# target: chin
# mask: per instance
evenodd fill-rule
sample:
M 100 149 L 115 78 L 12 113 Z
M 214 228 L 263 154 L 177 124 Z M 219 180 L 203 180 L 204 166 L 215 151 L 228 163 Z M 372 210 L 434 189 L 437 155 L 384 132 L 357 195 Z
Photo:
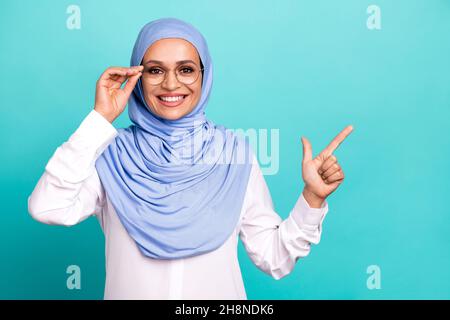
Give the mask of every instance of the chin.
M 181 109 L 179 110 L 160 110 L 157 114 L 161 117 L 168 120 L 177 120 L 183 117 L 191 111 L 189 110 Z
M 167 120 L 177 120 L 183 117 L 185 115 L 183 114 L 174 114 L 170 113 L 172 114 L 163 114 L 159 116 Z
M 192 107 L 188 107 L 181 105 L 177 107 L 168 107 L 163 105 L 159 103 L 158 98 L 154 97 L 152 97 L 151 102 L 150 106 L 157 106 L 157 108 L 152 108 L 152 113 L 155 114 L 160 117 L 167 120 L 177 120 L 181 118 L 190 113 L 193 109 Z M 191 102 L 189 101 L 184 101 L 187 102 Z

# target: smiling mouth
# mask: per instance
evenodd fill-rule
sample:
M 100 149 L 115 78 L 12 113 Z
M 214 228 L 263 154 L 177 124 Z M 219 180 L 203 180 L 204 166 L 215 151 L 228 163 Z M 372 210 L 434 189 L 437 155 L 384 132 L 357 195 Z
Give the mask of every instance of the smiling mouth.
M 188 95 L 181 95 L 177 96 L 169 97 L 157 96 L 158 99 L 163 105 L 171 107 L 177 106 L 183 102 L 187 96 Z
M 162 101 L 169 102 L 173 102 L 181 100 L 182 100 L 188 95 L 179 95 L 181 96 L 169 97 L 158 96 L 158 99 Z

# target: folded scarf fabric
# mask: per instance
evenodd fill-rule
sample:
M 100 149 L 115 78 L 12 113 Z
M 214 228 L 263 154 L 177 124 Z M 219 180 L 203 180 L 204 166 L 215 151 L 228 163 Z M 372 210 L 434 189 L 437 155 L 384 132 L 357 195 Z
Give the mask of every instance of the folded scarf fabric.
M 98 158 L 95 166 L 106 193 L 124 227 L 146 257 L 158 259 L 173 259 L 198 255 L 214 250 L 223 244 L 232 233 L 238 222 L 251 168 L 252 151 L 247 139 L 239 136 L 223 126 L 215 124 L 207 118 L 204 112 L 211 92 L 213 80 L 213 66 L 206 41 L 199 31 L 189 23 L 173 18 L 163 18 L 148 23 L 141 30 L 135 43 L 131 59 L 131 66 L 140 65 L 145 52 L 155 41 L 166 38 L 181 38 L 187 40 L 196 48 L 204 68 L 200 100 L 193 110 L 185 116 L 176 120 L 163 119 L 152 113 L 144 98 L 141 78 L 137 83 L 128 101 L 128 113 L 132 124 L 127 128 L 118 129 L 118 135 Z

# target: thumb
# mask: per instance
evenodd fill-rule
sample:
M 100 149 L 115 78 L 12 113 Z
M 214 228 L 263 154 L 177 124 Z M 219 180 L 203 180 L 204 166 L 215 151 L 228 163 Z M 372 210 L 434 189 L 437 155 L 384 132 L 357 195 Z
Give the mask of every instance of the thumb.
M 142 72 L 140 72 L 128 78 L 127 82 L 124 87 L 123 89 L 125 94 L 126 94 L 126 97 L 129 97 L 135 86 L 139 78 L 142 74 Z
M 300 139 L 302 140 L 303 150 L 303 161 L 308 161 L 312 160 L 312 148 L 311 144 L 307 138 L 303 137 Z

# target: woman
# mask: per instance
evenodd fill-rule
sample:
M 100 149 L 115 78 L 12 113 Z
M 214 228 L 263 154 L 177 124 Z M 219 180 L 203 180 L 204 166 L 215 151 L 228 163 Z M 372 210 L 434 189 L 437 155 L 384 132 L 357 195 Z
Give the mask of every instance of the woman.
M 305 187 L 288 218 L 283 221 L 274 210 L 270 194 L 257 161 L 247 141 L 207 119 L 204 112 L 212 87 L 213 68 L 206 41 L 192 25 L 174 18 L 164 18 L 147 23 L 140 32 L 134 47 L 130 67 L 111 67 L 104 72 L 97 83 L 94 108 L 67 141 L 56 150 L 28 201 L 29 211 L 33 218 L 43 223 L 71 226 L 95 214 L 105 235 L 106 267 L 105 299 L 247 299 L 237 257 L 237 242 L 240 237 L 251 259 L 260 269 L 277 280 L 289 274 L 299 258 L 308 255 L 311 243 L 319 243 L 323 220 L 328 210 L 325 198 L 338 187 L 344 178 L 342 170 L 332 152 L 352 129 L 348 127 L 318 156 L 312 160 L 311 144 L 304 138 L 303 176 Z M 132 126 L 116 130 L 112 124 L 127 105 Z

